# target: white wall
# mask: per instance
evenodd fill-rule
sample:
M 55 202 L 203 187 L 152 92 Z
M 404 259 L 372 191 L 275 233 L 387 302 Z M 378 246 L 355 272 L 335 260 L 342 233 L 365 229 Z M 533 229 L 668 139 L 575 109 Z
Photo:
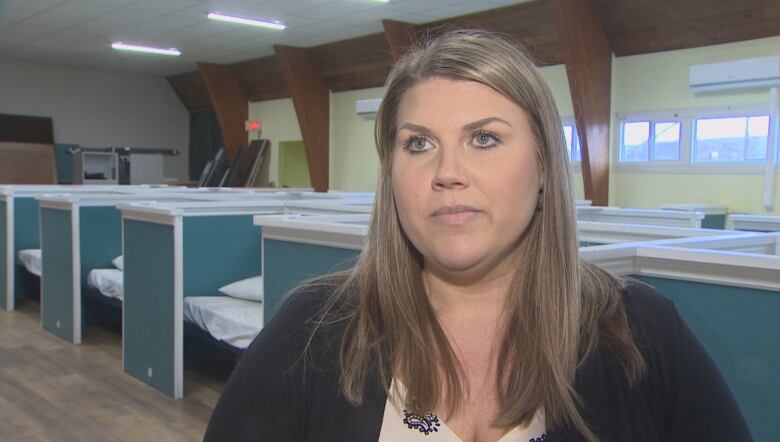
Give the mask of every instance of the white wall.
M 139 76 L 91 70 L 85 70 L 4 60 L 0 60 L 0 113 L 51 117 L 53 121 L 54 139 L 56 143 L 74 143 L 89 147 L 124 146 L 159 148 L 175 148 L 182 153 L 176 157 L 164 157 L 164 172 L 166 177 L 185 179 L 188 173 L 189 114 L 164 77 Z

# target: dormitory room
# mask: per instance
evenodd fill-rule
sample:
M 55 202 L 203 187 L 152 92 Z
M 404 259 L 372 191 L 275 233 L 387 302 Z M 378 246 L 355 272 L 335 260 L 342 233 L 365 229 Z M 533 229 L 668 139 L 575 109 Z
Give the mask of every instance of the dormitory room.
M 0 441 L 452 441 L 475 442 L 780 441 L 780 0 L 0 0 Z

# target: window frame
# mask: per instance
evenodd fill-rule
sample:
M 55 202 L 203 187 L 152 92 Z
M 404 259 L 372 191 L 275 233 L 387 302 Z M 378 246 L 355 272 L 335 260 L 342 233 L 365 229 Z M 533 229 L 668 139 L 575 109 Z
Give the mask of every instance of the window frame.
M 630 173 L 675 173 L 698 174 L 760 174 L 765 172 L 766 160 L 758 162 L 693 162 L 692 158 L 695 140 L 694 120 L 704 118 L 748 117 L 769 114 L 768 104 L 752 104 L 728 106 L 619 113 L 614 114 L 613 147 L 610 157 L 613 169 L 617 172 Z M 655 123 L 671 122 L 675 121 L 680 123 L 680 154 L 678 160 L 653 160 L 654 129 L 651 131 L 648 149 L 648 161 L 625 162 L 620 160 L 623 137 L 623 123 L 636 121 L 650 121 L 653 129 Z

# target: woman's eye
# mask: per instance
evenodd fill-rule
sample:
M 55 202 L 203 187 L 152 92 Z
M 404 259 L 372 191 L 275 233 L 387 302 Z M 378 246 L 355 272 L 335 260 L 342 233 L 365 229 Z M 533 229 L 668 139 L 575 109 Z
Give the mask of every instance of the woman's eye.
M 472 141 L 472 146 L 478 148 L 491 148 L 496 146 L 499 141 L 496 135 L 486 132 L 478 132 L 473 136 Z
M 420 153 L 430 149 L 431 146 L 429 141 L 424 137 L 411 137 L 405 144 L 405 148 L 412 153 Z

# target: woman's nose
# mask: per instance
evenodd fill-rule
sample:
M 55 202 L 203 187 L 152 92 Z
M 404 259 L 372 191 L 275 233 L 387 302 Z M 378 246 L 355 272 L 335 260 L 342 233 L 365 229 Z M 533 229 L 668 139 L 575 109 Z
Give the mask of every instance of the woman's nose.
M 463 153 L 454 148 L 443 147 L 438 150 L 439 156 L 438 160 L 432 181 L 432 189 L 437 191 L 455 189 L 468 187 L 469 182 L 462 158 Z

